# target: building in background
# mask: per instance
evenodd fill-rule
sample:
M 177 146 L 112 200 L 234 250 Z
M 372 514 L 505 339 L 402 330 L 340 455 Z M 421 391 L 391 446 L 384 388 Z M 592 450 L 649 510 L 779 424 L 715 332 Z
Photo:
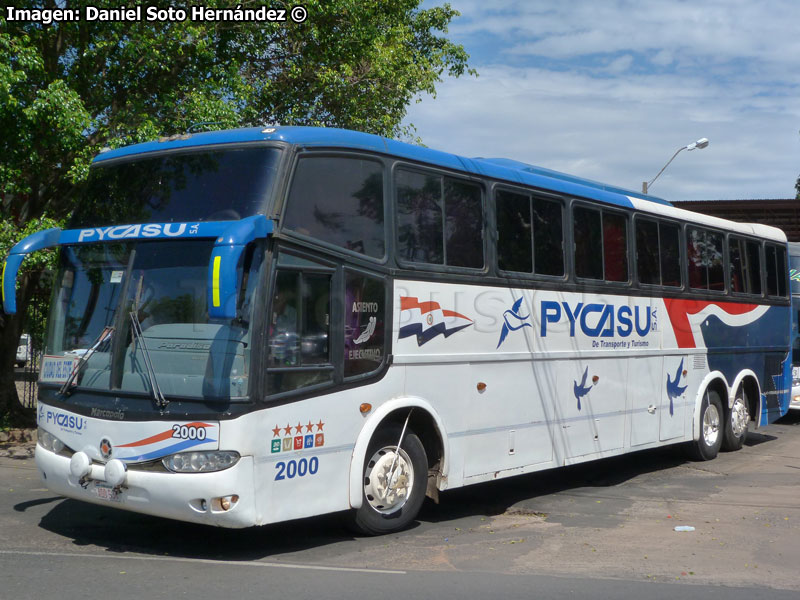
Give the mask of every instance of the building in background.
M 790 242 L 800 242 L 800 200 L 792 198 L 790 199 L 755 199 L 719 200 L 673 201 L 674 206 L 695 212 L 741 222 L 760 223 L 780 228 L 785 232 Z

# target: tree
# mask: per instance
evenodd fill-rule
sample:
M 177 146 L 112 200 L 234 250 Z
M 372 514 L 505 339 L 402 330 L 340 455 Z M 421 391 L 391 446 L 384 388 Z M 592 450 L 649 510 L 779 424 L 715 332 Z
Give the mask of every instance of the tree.
M 174 7 L 186 10 L 187 19 L 173 22 L 87 21 L 87 4 L 102 9 L 119 9 L 118 1 L 23 0 L 13 3 L 16 9 L 62 8 L 80 10 L 81 19 L 44 24 L 0 17 L 0 215 L 5 226 L 2 253 L 30 227 L 53 223 L 39 220 L 45 215 L 62 222 L 71 212 L 94 155 L 104 146 L 114 147 L 190 130 L 199 121 L 208 129 L 267 123 L 337 126 L 396 137 L 413 135 L 413 128 L 400 125 L 410 102 L 424 93 L 433 94 L 442 75 L 459 76 L 469 72 L 465 50 L 442 35 L 457 13 L 447 4 L 422 11 L 419 0 L 306 0 L 307 18 L 304 22 L 245 22 L 234 20 L 193 20 L 189 2 L 160 2 L 158 8 Z M 13 384 L 13 337 L 19 335 L 19 318 L 0 315 L 0 412 L 22 421 Z M 202 5 L 210 9 L 257 8 L 264 3 L 252 1 L 209 0 Z M 19 314 L 24 314 L 30 281 L 25 280 L 18 291 Z M 276 0 L 269 7 L 290 10 L 293 4 Z

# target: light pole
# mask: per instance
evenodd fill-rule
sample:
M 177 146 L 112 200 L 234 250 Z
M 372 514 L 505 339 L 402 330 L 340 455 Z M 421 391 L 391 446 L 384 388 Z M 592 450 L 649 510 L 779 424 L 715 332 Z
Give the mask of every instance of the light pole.
M 701 138 L 696 141 L 688 145 L 679 148 L 670 159 L 652 180 L 648 182 L 646 181 L 642 183 L 642 190 L 643 194 L 648 194 L 649 188 L 664 171 L 679 153 L 684 150 L 692 151 L 693 150 L 706 148 L 709 144 L 709 140 L 706 138 Z

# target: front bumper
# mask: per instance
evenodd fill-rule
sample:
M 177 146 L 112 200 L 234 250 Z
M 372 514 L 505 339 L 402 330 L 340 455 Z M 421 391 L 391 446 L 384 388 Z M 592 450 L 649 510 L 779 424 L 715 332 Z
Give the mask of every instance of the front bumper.
M 236 465 L 223 471 L 208 473 L 180 473 L 140 471 L 132 464 L 128 470 L 125 484 L 118 490 L 112 490 L 103 480 L 103 465 L 93 465 L 92 472 L 87 481 L 80 481 L 70 473 L 70 459 L 47 450 L 37 445 L 35 455 L 35 462 L 46 487 L 53 492 L 75 499 L 115 508 L 183 521 L 230 528 L 248 527 L 256 524 L 256 507 L 253 476 L 253 460 L 251 456 L 243 456 Z M 238 501 L 227 511 L 222 509 L 218 498 L 238 495 Z

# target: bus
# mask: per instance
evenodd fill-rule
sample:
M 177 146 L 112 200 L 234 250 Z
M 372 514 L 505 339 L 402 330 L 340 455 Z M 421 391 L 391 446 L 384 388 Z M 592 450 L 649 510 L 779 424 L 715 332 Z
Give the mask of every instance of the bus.
M 800 243 L 791 241 L 788 245 L 790 286 L 792 303 L 791 334 L 792 358 L 792 384 L 789 409 L 800 410 L 800 290 Z
M 68 228 L 37 232 L 14 246 L 4 264 L 3 310 L 15 313 L 14 283 L 24 256 L 45 247 L 61 248 L 39 381 L 37 467 L 47 488 L 66 497 L 152 515 L 224 527 L 254 526 L 342 511 L 354 527 L 369 535 L 401 530 L 415 519 L 426 496 L 438 502 L 440 491 L 676 443 L 685 444 L 699 461 L 742 447 L 750 428 L 765 425 L 787 413 L 790 384 L 790 303 L 786 235 L 773 227 L 735 223 L 681 210 L 659 199 L 506 159 L 468 158 L 358 132 L 326 128 L 270 126 L 181 135 L 99 153 Z

